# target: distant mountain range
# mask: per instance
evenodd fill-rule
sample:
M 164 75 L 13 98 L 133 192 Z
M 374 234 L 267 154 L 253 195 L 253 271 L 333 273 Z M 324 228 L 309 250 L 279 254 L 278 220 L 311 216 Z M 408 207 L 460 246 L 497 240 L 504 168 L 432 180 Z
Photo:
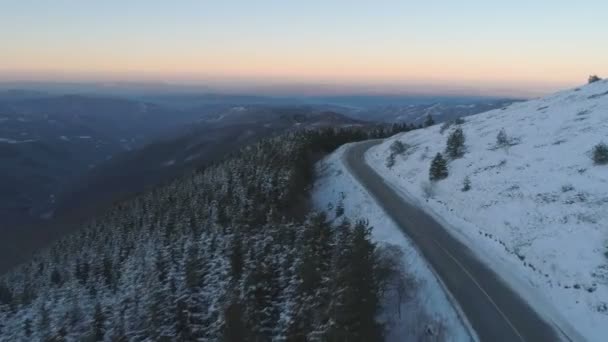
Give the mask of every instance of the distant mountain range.
M 0 157 L 2 161 L 0 169 L 0 211 L 3 219 L 0 225 L 8 225 L 27 217 L 44 215 L 61 191 L 77 177 L 96 165 L 122 152 L 138 148 L 158 137 L 169 129 L 198 119 L 198 112 L 179 112 L 149 103 L 113 98 L 89 97 L 72 95 L 60 96 L 50 96 L 40 93 L 20 91 L 0 92 Z
M 318 111 L 309 107 L 266 107 L 256 106 L 246 107 L 238 106 L 205 117 L 141 148 L 123 153 L 91 170 L 77 182 L 59 199 L 56 207 L 58 216 L 84 216 L 119 199 L 128 197 L 218 160 L 248 144 L 277 133 L 293 130 L 329 127 L 342 127 L 370 125 L 361 121 L 355 120 L 334 112 Z
M 374 121 L 393 123 L 402 122 L 412 123 L 418 125 L 423 124 L 427 116 L 431 115 L 436 122 L 450 121 L 460 117 L 477 114 L 483 112 L 507 106 L 518 100 L 506 99 L 489 99 L 484 101 L 465 103 L 438 102 L 415 104 L 390 104 L 367 107 L 359 109 L 351 109 L 347 114 L 352 117 Z

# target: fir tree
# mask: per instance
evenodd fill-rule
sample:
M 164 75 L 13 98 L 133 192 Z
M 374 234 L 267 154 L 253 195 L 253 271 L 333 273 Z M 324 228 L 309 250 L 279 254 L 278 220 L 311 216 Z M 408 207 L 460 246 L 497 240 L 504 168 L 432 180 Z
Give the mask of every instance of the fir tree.
M 471 188 L 471 182 L 469 176 L 466 176 L 463 181 L 463 186 L 461 190 L 464 192 L 466 192 L 470 190 Z
M 392 153 L 390 153 L 387 157 L 385 166 L 390 169 L 395 165 L 395 155 Z
M 178 341 L 192 341 L 192 336 L 190 328 L 189 319 L 190 319 L 189 314 L 188 306 L 184 298 L 181 298 L 177 300 L 175 307 L 175 330 Z
M 93 320 L 93 337 L 95 341 L 103 341 L 105 336 L 105 316 L 100 303 L 98 302 L 95 307 L 95 310 Z
M 425 121 L 424 126 L 427 127 L 432 126 L 436 123 L 431 115 L 432 114 L 428 114 Z
M 26 318 L 24 322 L 24 333 L 27 338 L 31 337 L 32 333 L 32 322 L 30 318 Z
M 45 338 L 48 338 L 50 333 L 51 318 L 50 317 L 49 312 L 45 305 L 43 305 L 40 309 L 38 322 L 37 331 L 39 335 Z
M 590 75 L 588 79 L 588 82 L 589 84 L 597 82 L 602 80 L 599 76 L 595 75 Z
M 497 135 L 496 139 L 497 141 L 497 147 L 503 147 L 508 146 L 510 142 L 506 132 L 503 127 Z
M 344 215 L 345 210 L 343 201 L 344 200 L 340 199 L 337 204 L 335 210 L 335 214 L 336 218 L 341 216 Z
M 0 283 L 0 305 L 4 304 L 7 305 L 12 303 L 13 297 L 11 289 L 4 283 Z
M 432 160 L 429 172 L 429 180 L 436 181 L 444 179 L 448 177 L 447 161 L 443 157 L 441 153 L 437 153 L 433 160 Z
M 61 274 L 57 268 L 54 268 L 52 272 L 51 271 L 50 282 L 57 286 L 61 286 L 62 284 L 62 278 Z
M 200 270 L 202 266 L 201 261 L 199 257 L 198 251 L 195 244 L 193 244 L 188 248 L 185 267 L 185 284 L 188 289 L 193 289 L 201 285 L 201 279 Z
M 446 153 L 450 158 L 454 159 L 459 158 L 463 156 L 465 151 L 465 137 L 462 128 L 459 127 L 453 131 L 449 136 L 447 140 L 446 149 Z
M 232 274 L 233 279 L 239 280 L 241 276 L 243 268 L 243 256 L 241 236 L 238 233 L 233 236 L 232 248 L 230 256 L 230 262 Z
M 243 307 L 240 303 L 236 302 L 231 302 L 226 308 L 224 312 L 224 319 L 225 323 L 223 329 L 223 341 L 228 342 L 238 342 L 250 340 L 244 323 L 243 311 Z

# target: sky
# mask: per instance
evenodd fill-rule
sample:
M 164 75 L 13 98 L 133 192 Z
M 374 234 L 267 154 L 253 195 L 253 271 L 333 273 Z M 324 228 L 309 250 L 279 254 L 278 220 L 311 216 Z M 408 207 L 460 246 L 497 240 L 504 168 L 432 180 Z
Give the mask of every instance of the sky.
M 608 47 L 605 36 L 608 31 L 608 1 L 518 0 L 449 0 L 389 1 L 326 0 L 322 1 L 218 0 L 115 0 L 93 1 L 71 0 L 0 0 L 0 81 L 26 80 L 39 81 L 98 81 L 163 82 L 209 85 L 218 89 L 243 91 L 256 88 L 279 92 L 284 89 L 326 92 L 432 93 L 467 92 L 492 95 L 500 93 L 517 95 L 540 94 L 583 83 L 590 73 L 607 73 Z

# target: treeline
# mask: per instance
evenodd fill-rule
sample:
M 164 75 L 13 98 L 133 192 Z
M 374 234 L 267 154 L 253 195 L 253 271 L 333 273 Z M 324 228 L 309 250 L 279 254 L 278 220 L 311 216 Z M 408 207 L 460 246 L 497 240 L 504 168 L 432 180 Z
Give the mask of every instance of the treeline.
M 335 227 L 321 214 L 310 213 L 302 218 L 292 215 L 291 208 L 305 193 L 312 180 L 313 161 L 322 153 L 326 153 L 347 142 L 391 135 L 397 127 L 386 129 L 330 129 L 292 133 L 268 139 L 247 147 L 224 161 L 116 206 L 104 215 L 92 220 L 81 230 L 64 238 L 0 279 L 0 341 L 125 341 L 132 340 L 187 341 L 381 341 L 382 328 L 375 320 L 384 276 L 374 244 L 370 240 L 370 229 L 366 223 L 345 220 Z

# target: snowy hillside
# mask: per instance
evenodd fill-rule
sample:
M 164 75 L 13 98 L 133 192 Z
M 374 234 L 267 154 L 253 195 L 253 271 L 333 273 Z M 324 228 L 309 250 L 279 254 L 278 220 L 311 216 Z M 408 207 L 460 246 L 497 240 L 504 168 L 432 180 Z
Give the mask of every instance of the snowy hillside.
M 477 251 L 527 298 L 542 306 L 545 312 L 555 311 L 590 341 L 601 341 L 608 333 L 608 165 L 595 165 L 592 159 L 593 147 L 603 141 L 608 143 L 608 81 L 600 81 L 580 88 L 565 91 L 540 99 L 513 104 L 508 107 L 468 117 L 463 124 L 447 127 L 439 125 L 395 136 L 372 148 L 366 155 L 367 162 L 407 197 L 444 222 L 454 233 Z M 448 136 L 457 127 L 463 128 L 466 150 L 464 157 L 448 161 L 448 178 L 429 184 L 429 168 L 433 157 L 439 152 L 444 153 Z M 406 151 L 396 156 L 394 165 L 389 169 L 386 162 L 395 139 L 404 142 Z M 507 138 L 500 147 L 497 143 L 497 136 L 503 128 Z M 462 191 L 465 177 L 470 179 L 470 191 Z

